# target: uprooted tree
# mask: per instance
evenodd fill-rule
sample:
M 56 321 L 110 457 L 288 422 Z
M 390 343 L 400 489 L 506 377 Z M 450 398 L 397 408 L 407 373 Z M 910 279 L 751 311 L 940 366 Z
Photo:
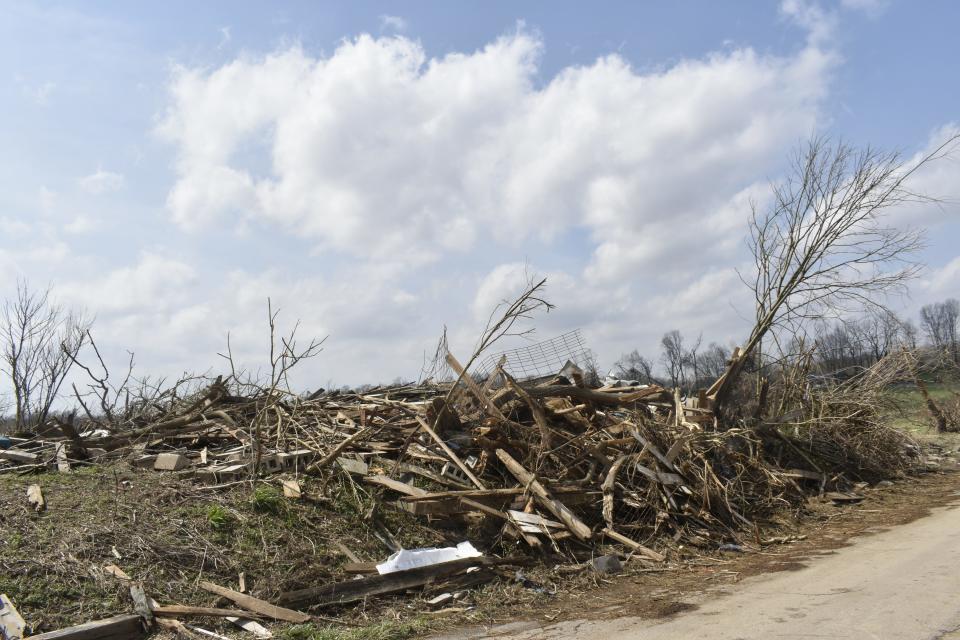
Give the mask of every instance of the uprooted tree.
M 746 363 L 752 357 L 759 359 L 765 338 L 776 342 L 783 335 L 793 335 L 805 321 L 841 314 L 854 308 L 882 308 L 884 296 L 899 289 L 921 269 L 913 256 L 923 245 L 922 231 L 895 227 L 884 219 L 884 214 L 893 206 L 934 200 L 930 197 L 910 191 L 907 180 L 924 165 L 944 157 L 956 149 L 960 136 L 954 136 L 919 160 L 907 161 L 895 152 L 884 152 L 871 148 L 859 149 L 823 138 L 814 138 L 794 157 L 787 179 L 773 187 L 772 204 L 763 210 L 753 207 L 748 244 L 756 267 L 752 278 L 740 276 L 753 292 L 755 307 L 755 325 L 743 348 L 733 356 L 728 371 L 706 392 L 718 413 L 722 411 Z

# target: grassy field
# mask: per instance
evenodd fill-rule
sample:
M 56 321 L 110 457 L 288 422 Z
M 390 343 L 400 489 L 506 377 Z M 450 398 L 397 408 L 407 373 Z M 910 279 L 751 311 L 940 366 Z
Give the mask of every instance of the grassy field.
M 933 432 L 933 422 L 921 392 L 913 385 L 902 385 L 890 389 L 890 397 L 896 406 L 897 410 L 890 413 L 890 420 L 892 425 L 914 434 L 927 434 Z M 960 383 L 931 381 L 925 384 L 932 399 L 942 407 L 957 403 L 960 391 Z
M 329 499 L 316 502 L 286 500 L 274 483 L 262 483 L 254 492 L 246 485 L 213 490 L 172 474 L 132 470 L 123 464 L 83 467 L 68 474 L 0 475 L 0 593 L 7 593 L 25 618 L 36 628 L 54 629 L 131 610 L 127 587 L 103 568 L 115 564 L 135 580 L 142 581 L 149 595 L 162 603 L 212 606 L 217 598 L 196 586 L 203 579 L 236 589 L 242 571 L 247 588 L 268 599 L 281 592 L 350 578 L 341 568 L 347 559 L 333 543 L 342 543 L 364 560 L 381 560 L 389 554 L 372 529 L 376 518 L 407 548 L 446 544 L 442 534 L 399 511 L 370 512 L 373 502 L 361 487 L 336 486 Z M 366 611 L 346 612 L 345 620 L 361 626 L 340 631 L 310 624 L 280 630 L 280 637 L 299 640 L 396 639 L 412 636 L 420 627 L 415 612 L 392 612 L 384 619 L 378 605 Z M 29 484 L 40 484 L 48 509 L 38 514 L 26 503 L 26 490 Z M 305 491 L 323 495 L 318 480 L 302 480 Z

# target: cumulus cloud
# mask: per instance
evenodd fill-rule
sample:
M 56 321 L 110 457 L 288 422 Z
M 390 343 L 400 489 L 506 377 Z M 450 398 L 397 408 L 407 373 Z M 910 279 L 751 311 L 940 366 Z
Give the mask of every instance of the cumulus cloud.
M 466 250 L 487 233 L 500 243 L 515 246 L 530 239 L 546 242 L 572 229 L 584 229 L 596 242 L 596 272 L 614 277 L 660 256 L 667 233 L 661 221 L 695 219 L 718 210 L 783 154 L 783 149 L 813 129 L 835 59 L 830 53 L 810 44 L 789 58 L 763 55 L 746 48 L 681 62 L 657 72 L 641 73 L 615 54 L 585 66 L 567 68 L 542 86 L 536 79 L 543 41 L 521 30 L 473 52 L 429 58 L 420 44 L 405 38 L 360 36 L 343 44 L 327 57 L 313 57 L 298 46 L 258 58 L 242 58 L 214 70 L 179 68 L 171 85 L 172 102 L 158 130 L 177 150 L 177 179 L 167 201 L 173 220 L 190 230 L 225 221 L 261 220 L 326 247 L 372 259 L 401 252 L 422 260 L 435 260 L 449 252 Z
M 124 184 L 124 176 L 118 173 L 99 169 L 94 173 L 79 179 L 79 185 L 85 191 L 93 195 L 99 195 L 120 190 Z

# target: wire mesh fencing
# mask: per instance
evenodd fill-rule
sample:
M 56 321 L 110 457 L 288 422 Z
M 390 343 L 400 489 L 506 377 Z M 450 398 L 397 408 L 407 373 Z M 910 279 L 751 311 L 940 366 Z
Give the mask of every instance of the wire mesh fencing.
M 553 338 L 525 346 L 488 355 L 475 366 L 473 373 L 477 378 L 484 378 L 492 374 L 497 365 L 503 357 L 507 357 L 503 369 L 513 377 L 519 380 L 543 377 L 558 373 L 569 361 L 584 369 L 591 360 L 590 350 L 586 348 L 581 331 L 577 329 Z

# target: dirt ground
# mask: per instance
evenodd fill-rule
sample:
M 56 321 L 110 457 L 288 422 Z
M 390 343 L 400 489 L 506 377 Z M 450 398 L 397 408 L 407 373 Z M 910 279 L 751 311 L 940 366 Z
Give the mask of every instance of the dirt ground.
M 483 625 L 491 626 L 528 621 L 553 623 L 565 620 L 602 619 L 613 617 L 657 618 L 672 615 L 691 608 L 690 600 L 719 585 L 732 585 L 746 578 L 764 573 L 798 570 L 813 556 L 830 553 L 849 544 L 853 538 L 872 535 L 928 515 L 931 510 L 956 500 L 960 484 L 960 471 L 951 470 L 925 474 L 921 476 L 862 490 L 863 501 L 858 504 L 838 505 L 825 498 L 813 498 L 809 504 L 810 513 L 793 526 L 785 525 L 776 531 L 763 531 L 760 541 L 783 540 L 746 548 L 743 552 L 689 553 L 684 559 L 665 568 L 628 568 L 625 575 L 608 578 L 592 577 L 599 588 L 562 594 L 541 600 L 534 615 L 527 606 L 501 609 L 483 618 Z

